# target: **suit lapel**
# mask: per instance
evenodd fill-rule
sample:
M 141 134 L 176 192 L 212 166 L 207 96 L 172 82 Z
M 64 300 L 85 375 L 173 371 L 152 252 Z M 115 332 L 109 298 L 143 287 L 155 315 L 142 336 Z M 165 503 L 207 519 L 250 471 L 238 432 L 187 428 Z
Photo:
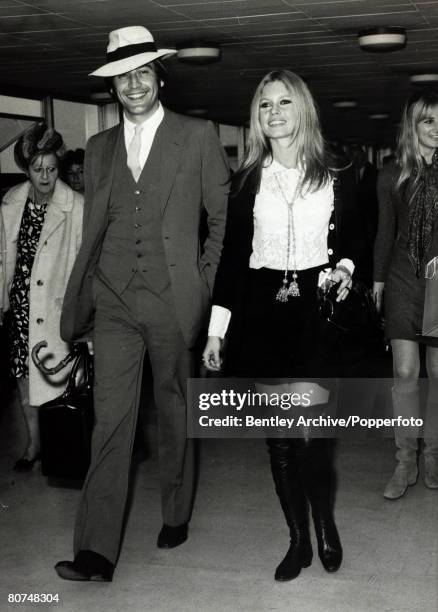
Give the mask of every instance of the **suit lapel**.
M 164 172 L 161 173 L 160 196 L 160 202 L 161 210 L 163 214 L 167 205 L 172 187 L 175 180 L 176 173 L 183 149 L 184 129 L 184 124 L 178 116 L 165 109 L 165 115 L 162 123 L 159 127 L 162 145 L 161 148 L 161 156 L 164 166 L 163 165 Z
M 103 147 L 101 159 L 102 160 L 100 168 L 101 173 L 97 187 L 95 197 L 96 206 L 104 206 L 107 208 L 112 188 L 114 177 L 114 169 L 118 154 L 118 149 L 123 143 L 123 123 L 121 123 L 108 133 L 107 140 Z
M 124 145 L 123 138 L 123 122 L 109 132 L 105 141 L 99 149 L 97 146 L 93 153 L 95 159 L 100 165 L 91 164 L 92 169 L 98 174 L 98 180 L 95 193 L 93 195 L 93 202 L 90 217 L 85 232 L 91 232 L 92 240 L 93 244 L 100 240 L 107 228 L 107 217 L 108 209 L 114 178 L 115 164 L 118 157 L 118 151 L 120 146 Z M 82 239 L 85 240 L 85 234 Z

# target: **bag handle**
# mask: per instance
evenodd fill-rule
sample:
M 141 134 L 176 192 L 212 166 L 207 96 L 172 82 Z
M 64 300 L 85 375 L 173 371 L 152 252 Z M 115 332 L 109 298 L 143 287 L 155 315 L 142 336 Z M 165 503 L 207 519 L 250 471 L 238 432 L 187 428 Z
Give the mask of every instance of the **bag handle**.
M 425 278 L 429 280 L 435 278 L 436 274 L 437 261 L 438 257 L 435 257 L 427 263 L 425 273 Z
M 63 369 L 69 363 L 74 360 L 67 382 L 66 388 L 64 393 L 75 391 L 79 387 L 76 382 L 79 368 L 81 363 L 83 363 L 84 374 L 81 386 L 88 387 L 92 387 L 93 373 L 93 365 L 91 356 L 88 350 L 87 343 L 83 342 L 74 344 L 71 351 L 55 366 L 51 368 L 46 367 L 39 357 L 39 353 L 41 349 L 47 347 L 47 341 L 41 341 L 34 346 L 31 352 L 32 360 L 39 371 L 46 376 L 54 375 Z
M 86 343 L 79 343 L 74 345 L 74 349 L 77 348 L 76 353 L 76 357 L 68 377 L 66 387 L 64 394 L 70 394 L 76 391 L 80 388 L 91 388 L 93 379 L 93 367 L 92 358 L 90 354 Z M 77 377 L 79 368 L 82 362 L 83 366 L 83 378 L 80 385 L 77 384 Z
M 78 356 L 81 350 L 80 344 L 74 344 L 72 350 L 55 366 L 50 368 L 46 367 L 39 357 L 39 353 L 42 348 L 46 348 L 48 345 L 46 340 L 38 342 L 32 349 L 31 356 L 33 361 L 35 365 L 40 372 L 45 375 L 53 375 L 57 373 L 62 370 L 65 366 Z

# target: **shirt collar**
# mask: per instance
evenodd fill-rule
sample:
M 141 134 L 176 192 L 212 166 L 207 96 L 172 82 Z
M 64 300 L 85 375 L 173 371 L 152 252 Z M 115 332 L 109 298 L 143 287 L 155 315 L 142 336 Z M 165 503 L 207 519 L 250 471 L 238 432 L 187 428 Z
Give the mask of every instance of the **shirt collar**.
M 159 101 L 156 111 L 141 124 L 142 129 L 143 133 L 146 132 L 156 131 L 164 117 L 164 109 Z M 125 129 L 129 134 L 133 134 L 136 126 L 139 125 L 132 122 L 124 113 L 124 123 Z

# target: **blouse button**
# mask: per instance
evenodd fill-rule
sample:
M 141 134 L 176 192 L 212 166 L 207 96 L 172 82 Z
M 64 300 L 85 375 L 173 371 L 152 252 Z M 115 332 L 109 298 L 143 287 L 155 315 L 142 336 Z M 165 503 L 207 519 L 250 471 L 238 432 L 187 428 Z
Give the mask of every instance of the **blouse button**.
M 329 230 L 333 230 L 335 226 L 332 222 L 329 226 Z
M 39 286 L 42 286 L 44 284 L 43 280 L 39 279 L 36 284 Z
M 40 325 L 41 324 L 44 322 L 44 319 L 40 318 L 37 318 L 36 323 Z
M 329 248 L 328 251 L 328 255 L 333 255 L 333 249 Z

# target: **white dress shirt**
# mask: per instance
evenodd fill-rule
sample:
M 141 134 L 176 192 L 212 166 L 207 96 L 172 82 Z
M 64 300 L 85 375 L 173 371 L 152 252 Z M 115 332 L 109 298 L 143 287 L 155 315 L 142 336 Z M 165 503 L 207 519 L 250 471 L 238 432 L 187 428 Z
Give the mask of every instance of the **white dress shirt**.
M 142 170 L 149 155 L 156 132 L 164 117 L 164 110 L 160 102 L 155 112 L 142 123 L 141 140 L 141 144 L 139 156 L 139 163 Z M 129 120 L 125 114 L 124 117 L 124 136 L 126 151 L 129 151 L 129 146 L 134 135 L 136 124 Z

